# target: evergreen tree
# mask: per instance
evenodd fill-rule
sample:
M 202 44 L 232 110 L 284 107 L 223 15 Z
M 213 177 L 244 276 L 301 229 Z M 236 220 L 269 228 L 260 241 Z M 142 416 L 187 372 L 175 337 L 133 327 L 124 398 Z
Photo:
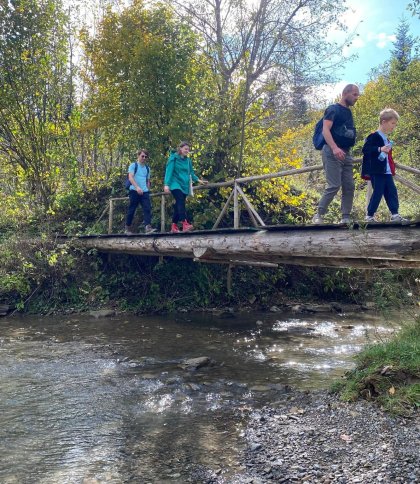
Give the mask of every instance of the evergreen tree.
M 404 18 L 402 18 L 399 25 L 397 29 L 395 42 L 393 43 L 394 47 L 391 52 L 392 56 L 392 67 L 398 71 L 402 72 L 406 70 L 412 59 L 412 49 L 415 43 L 415 40 L 409 32 L 409 26 L 408 21 Z

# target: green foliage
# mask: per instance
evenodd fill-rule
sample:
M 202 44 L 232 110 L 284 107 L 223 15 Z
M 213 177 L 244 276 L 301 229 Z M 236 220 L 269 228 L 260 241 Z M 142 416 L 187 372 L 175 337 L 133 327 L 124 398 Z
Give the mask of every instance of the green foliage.
M 181 22 L 162 4 L 146 10 L 142 2 L 135 2 L 120 13 L 109 10 L 102 19 L 98 36 L 91 38 L 85 33 L 83 37 L 86 52 L 93 67 L 93 77 L 89 82 L 91 93 L 82 127 L 83 131 L 103 130 L 103 136 L 111 136 L 121 152 L 130 154 L 140 147 L 145 147 L 150 151 L 155 174 L 163 174 L 165 160 L 164 156 L 170 146 L 174 146 L 182 139 L 193 139 L 203 100 L 207 97 L 211 82 L 205 65 L 197 52 L 197 39 L 187 24 Z
M 372 301 L 378 309 L 385 312 L 391 308 L 397 308 L 412 307 L 417 304 L 420 298 L 420 272 L 413 270 L 386 270 L 376 271 L 373 266 L 371 270 L 320 268 L 291 267 L 287 272 L 287 279 L 288 293 L 298 298 L 310 300 L 316 298 L 330 300 L 346 301 L 359 304 Z
M 65 29 L 65 18 L 61 2 L 49 0 L 41 2 L 33 0 L 18 0 L 14 2 L 3 2 L 0 11 L 0 65 L 0 161 L 5 160 L 14 167 L 13 179 L 2 180 L 1 185 L 25 194 L 45 210 L 49 210 L 52 204 L 61 179 L 65 163 L 68 158 L 69 114 L 72 87 L 68 69 L 67 33 Z
M 90 262 L 82 264 L 83 255 L 66 243 L 53 242 L 45 236 L 24 239 L 11 236 L 0 243 L 0 300 L 16 305 L 20 309 L 43 312 L 62 306 L 76 306 L 80 308 L 84 303 L 83 288 L 94 275 L 95 264 Z M 84 282 L 80 283 L 81 278 Z M 85 268 L 84 272 L 81 267 Z
M 100 277 L 99 281 L 102 287 L 106 287 L 108 293 L 112 295 L 121 307 L 140 312 L 172 311 L 204 309 L 214 306 L 220 306 L 225 304 L 248 305 L 250 300 L 260 305 L 268 304 L 273 296 L 277 296 L 279 288 L 283 285 L 285 275 L 282 269 L 275 270 L 271 269 L 263 270 L 246 267 L 234 267 L 233 272 L 233 292 L 230 296 L 226 290 L 227 267 L 222 265 L 201 264 L 188 260 L 167 258 L 159 264 L 155 258 L 145 258 L 134 256 L 115 256 Z

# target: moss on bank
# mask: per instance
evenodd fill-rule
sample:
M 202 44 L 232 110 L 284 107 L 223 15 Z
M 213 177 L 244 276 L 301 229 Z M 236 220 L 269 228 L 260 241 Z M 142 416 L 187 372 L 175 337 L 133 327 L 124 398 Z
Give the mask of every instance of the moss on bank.
M 342 401 L 353 401 L 359 398 L 363 398 L 377 401 L 387 410 L 400 415 L 410 416 L 420 408 L 420 320 L 418 316 L 413 322 L 404 326 L 400 331 L 385 342 L 368 346 L 355 357 L 357 362 L 356 368 L 346 374 L 344 381 L 337 383 L 332 390 L 339 391 Z

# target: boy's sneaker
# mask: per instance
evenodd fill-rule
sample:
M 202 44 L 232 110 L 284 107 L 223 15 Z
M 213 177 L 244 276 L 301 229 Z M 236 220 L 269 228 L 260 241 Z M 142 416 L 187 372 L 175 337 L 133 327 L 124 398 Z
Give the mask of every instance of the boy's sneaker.
M 323 216 L 317 213 L 313 216 L 312 221 L 312 223 L 315 224 L 322 224 L 324 223 L 324 219 Z
M 151 225 L 146 225 L 145 228 L 145 233 L 147 234 L 151 234 L 157 231 L 157 229 L 152 227 Z
M 377 223 L 377 221 L 374 216 L 369 216 L 368 214 L 365 218 L 365 222 L 373 223 Z
M 125 235 L 133 235 L 132 228 L 131 226 L 127 226 L 126 224 L 125 228 L 125 232 L 124 230 Z
M 408 222 L 409 220 L 403 217 L 399 214 L 398 213 L 396 214 L 391 215 L 391 217 L 390 221 L 393 222 Z

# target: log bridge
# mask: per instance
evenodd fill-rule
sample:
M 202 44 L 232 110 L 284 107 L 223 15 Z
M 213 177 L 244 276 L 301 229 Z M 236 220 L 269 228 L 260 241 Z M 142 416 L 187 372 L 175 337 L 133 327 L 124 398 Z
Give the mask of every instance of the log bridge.
M 376 269 L 420 268 L 420 220 L 405 224 L 385 223 L 381 224 L 327 225 L 289 225 L 226 229 L 206 230 L 175 234 L 165 233 L 126 235 L 112 234 L 88 236 L 80 236 L 78 242 L 85 248 L 94 248 L 101 252 L 131 254 L 145 256 L 165 256 L 190 258 L 197 262 L 266 267 L 276 267 L 280 264 L 326 267 Z
M 98 221 L 108 212 L 108 235 L 82 236 L 78 239 L 82 246 L 103 252 L 132 254 L 144 256 L 165 256 L 190 258 L 197 262 L 227 264 L 230 270 L 234 265 L 250 265 L 262 267 L 275 267 L 279 264 L 326 267 L 376 269 L 420 268 L 420 220 L 403 224 L 388 223 L 378 224 L 357 223 L 350 225 L 341 224 L 319 225 L 293 225 L 267 226 L 257 212 L 251 201 L 241 188 L 242 184 L 282 177 L 304 174 L 322 170 L 322 165 L 311 166 L 232 180 L 200 186 L 195 189 L 203 190 L 233 187 L 212 229 L 176 234 L 165 233 L 165 193 L 152 193 L 151 196 L 161 197 L 161 233 L 149 235 L 128 235 L 113 234 L 113 222 L 114 204 L 127 198 L 113 198 L 109 200 L 109 205 L 103 212 Z M 240 228 L 240 198 L 244 204 L 253 227 Z M 228 212 L 233 199 L 233 228 L 219 228 L 221 220 Z M 413 191 L 416 195 L 420 195 L 420 186 L 402 176 L 396 175 L 396 180 Z M 420 170 L 397 163 L 397 168 L 413 175 L 420 175 Z M 368 201 L 372 192 L 369 184 L 366 197 Z M 362 160 L 355 160 L 356 165 Z

